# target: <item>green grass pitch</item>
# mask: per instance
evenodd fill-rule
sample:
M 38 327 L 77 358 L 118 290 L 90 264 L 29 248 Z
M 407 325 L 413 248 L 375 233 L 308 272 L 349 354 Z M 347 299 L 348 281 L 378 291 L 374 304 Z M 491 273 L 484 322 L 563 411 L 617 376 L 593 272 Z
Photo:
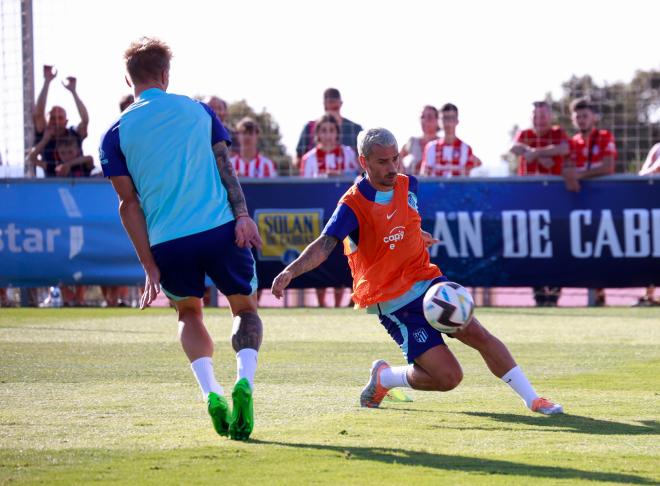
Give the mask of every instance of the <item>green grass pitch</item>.
M 660 310 L 611 308 L 601 309 L 480 309 L 478 314 L 483 323 L 506 343 L 539 392 L 564 404 L 565 416 L 547 417 L 530 413 L 507 386 L 491 375 L 476 352 L 451 339 L 448 343 L 461 362 L 466 376 L 458 388 L 448 393 L 412 392 L 413 403 L 385 403 L 380 410 L 359 409 L 358 398 L 373 359 L 384 358 L 394 365 L 403 364 L 402 355 L 375 318 L 352 310 L 263 310 L 265 329 L 255 392 L 256 427 L 250 442 L 235 442 L 215 435 L 186 358 L 177 343 L 175 315 L 170 309 L 130 310 L 77 309 L 73 310 L 0 310 L 0 484 L 83 484 L 87 483 L 154 484 L 488 484 L 660 484 Z M 229 342 L 231 323 L 227 310 L 221 309 L 207 312 L 206 321 L 216 341 L 215 367 L 220 382 L 230 391 L 235 377 L 235 358 Z

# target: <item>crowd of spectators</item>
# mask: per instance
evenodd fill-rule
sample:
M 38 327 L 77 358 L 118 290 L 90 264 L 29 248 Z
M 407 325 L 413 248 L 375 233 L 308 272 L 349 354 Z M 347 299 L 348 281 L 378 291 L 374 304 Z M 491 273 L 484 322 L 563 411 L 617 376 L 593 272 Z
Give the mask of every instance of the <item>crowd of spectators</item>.
M 532 102 L 531 127 L 518 131 L 509 152 L 517 158 L 517 172 L 519 176 L 562 175 L 567 191 L 580 191 L 580 180 L 614 173 L 617 154 L 616 143 L 611 132 L 598 127 L 599 115 L 596 106 L 585 97 L 572 102 L 571 113 L 575 133 L 571 138 L 559 125 L 552 125 L 552 107 L 545 101 Z M 69 126 L 66 110 L 59 106 L 52 106 L 46 118 L 46 108 L 49 89 L 58 75 L 54 66 L 43 66 L 44 82 L 34 107 L 35 144 L 28 156 L 29 172 L 34 174 L 39 167 L 46 177 L 90 177 L 94 168 L 93 158 L 82 153 L 82 142 L 87 136 L 89 117 L 86 107 L 77 93 L 76 77 L 68 77 L 61 83 L 73 96 L 80 120 L 78 126 Z M 321 115 L 306 123 L 300 134 L 292 167 L 294 174 L 306 177 L 358 176 L 360 170 L 356 155 L 357 134 L 362 130 L 361 126 L 341 114 L 343 102 L 339 89 L 329 88 L 323 92 L 323 111 Z M 472 170 L 482 164 L 470 145 L 458 138 L 459 108 L 451 102 L 439 107 L 424 105 L 420 116 L 421 134 L 410 137 L 400 150 L 401 172 L 422 177 L 445 177 L 470 176 Z M 231 160 L 239 177 L 261 178 L 278 177 L 278 171 L 273 161 L 264 155 L 259 124 L 254 118 L 244 117 L 234 126 L 227 127 L 232 135 Z M 544 286 L 533 289 L 537 306 L 556 306 L 561 292 L 559 287 Z M 108 306 L 126 305 L 128 287 L 104 286 L 101 291 Z M 61 286 L 63 305 L 84 305 L 85 288 L 81 286 L 71 287 Z M 227 126 L 228 105 L 217 96 L 201 98 Z M 660 142 L 652 149 L 640 173 L 644 175 L 660 171 Z M 640 300 L 640 305 L 655 305 L 654 289 L 650 288 Z M 595 289 L 595 305 L 605 305 L 605 289 Z M 134 101 L 132 94 L 120 99 L 120 111 L 127 110 Z M 319 305 L 324 306 L 326 289 L 316 289 Z M 335 289 L 335 306 L 341 305 L 344 289 Z M 7 303 L 6 291 L 0 288 L 0 306 Z

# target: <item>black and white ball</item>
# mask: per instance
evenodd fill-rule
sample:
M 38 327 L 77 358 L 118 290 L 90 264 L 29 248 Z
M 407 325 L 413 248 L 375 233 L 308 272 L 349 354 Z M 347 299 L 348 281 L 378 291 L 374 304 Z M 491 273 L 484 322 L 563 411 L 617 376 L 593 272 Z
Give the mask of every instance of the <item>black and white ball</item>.
M 434 284 L 427 291 L 423 300 L 423 309 L 424 315 L 429 324 L 436 329 L 444 333 L 453 333 L 461 329 L 467 325 L 472 318 L 474 310 L 474 302 L 472 297 L 468 291 L 462 286 L 454 282 L 445 281 Z

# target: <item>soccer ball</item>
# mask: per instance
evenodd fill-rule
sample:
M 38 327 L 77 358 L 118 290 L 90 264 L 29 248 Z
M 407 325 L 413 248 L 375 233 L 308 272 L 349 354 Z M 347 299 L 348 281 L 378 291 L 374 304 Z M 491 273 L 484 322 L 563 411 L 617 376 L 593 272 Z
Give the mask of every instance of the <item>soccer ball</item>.
M 436 329 L 444 333 L 453 333 L 465 327 L 470 321 L 473 315 L 474 309 L 474 302 L 469 292 L 462 286 L 454 282 L 444 281 L 432 285 L 427 291 L 423 300 L 423 309 L 424 315 L 429 324 Z

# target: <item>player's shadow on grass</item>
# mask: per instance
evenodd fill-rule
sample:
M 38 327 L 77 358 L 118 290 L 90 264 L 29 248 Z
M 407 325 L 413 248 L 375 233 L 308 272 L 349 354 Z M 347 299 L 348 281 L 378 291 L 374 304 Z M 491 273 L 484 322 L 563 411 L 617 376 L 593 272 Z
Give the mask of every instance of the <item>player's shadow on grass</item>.
M 337 454 L 348 460 L 355 460 L 376 461 L 388 464 L 402 464 L 408 466 L 419 466 L 448 471 L 455 471 L 488 475 L 510 475 L 534 477 L 539 478 L 587 480 L 605 482 L 640 484 L 658 484 L 652 480 L 639 476 L 628 474 L 591 471 L 565 467 L 536 465 L 503 460 L 441 454 L 435 454 L 423 451 L 410 450 L 391 448 L 336 446 L 321 444 L 291 443 L 250 439 L 251 443 L 303 449 L 329 451 Z
M 660 423 L 656 421 L 642 421 L 640 425 L 630 424 L 596 419 L 579 415 L 563 414 L 550 417 L 482 412 L 461 412 L 466 415 L 491 419 L 500 422 L 531 425 L 541 428 L 551 428 L 555 430 L 563 429 L 574 432 L 599 435 L 631 435 L 660 434 Z

